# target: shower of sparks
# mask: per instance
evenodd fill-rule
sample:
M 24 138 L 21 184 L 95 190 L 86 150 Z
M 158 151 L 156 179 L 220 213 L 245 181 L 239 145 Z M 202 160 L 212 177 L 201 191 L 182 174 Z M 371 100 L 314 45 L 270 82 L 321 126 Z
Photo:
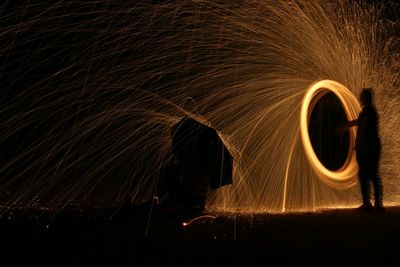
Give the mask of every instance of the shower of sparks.
M 170 159 L 170 127 L 184 115 L 190 115 L 216 129 L 234 156 L 234 183 L 209 193 L 207 208 L 214 211 L 271 212 L 307 210 L 358 205 L 360 197 L 358 186 L 339 186 L 340 182 L 326 182 L 303 145 L 300 122 L 303 99 L 307 99 L 308 89 L 318 81 L 327 80 L 341 84 L 357 97 L 362 87 L 374 87 L 376 94 L 376 102 L 380 117 L 380 130 L 383 146 L 381 168 L 385 203 L 400 203 L 399 150 L 400 137 L 398 133 L 400 98 L 399 85 L 398 22 L 384 19 L 385 6 L 370 4 L 365 1 L 339 1 L 263 0 L 237 1 L 205 0 L 153 2 L 146 1 L 118 4 L 111 1 L 60 1 L 50 6 L 34 3 L 15 7 L 4 5 L 0 14 L 0 35 L 3 40 L 0 45 L 2 92 L 0 111 L 0 143 L 7 153 L 0 164 L 0 201 L 7 207 L 49 207 L 56 210 L 70 205 L 107 207 L 119 205 L 129 196 L 136 204 L 153 198 L 162 168 Z M 46 69 L 46 75 L 35 80 L 36 76 L 27 78 L 39 66 Z M 356 181 L 356 168 L 352 162 L 346 177 L 347 181 Z M 317 87 L 334 91 L 328 83 Z M 357 109 L 346 114 L 353 118 Z M 26 73 L 17 72 L 21 67 Z

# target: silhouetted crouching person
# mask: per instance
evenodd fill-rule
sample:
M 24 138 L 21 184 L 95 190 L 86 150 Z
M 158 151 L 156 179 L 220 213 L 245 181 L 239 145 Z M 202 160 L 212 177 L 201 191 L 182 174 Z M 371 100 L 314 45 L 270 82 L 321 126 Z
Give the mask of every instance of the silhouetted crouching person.
M 190 215 L 202 213 L 205 209 L 207 198 L 211 190 L 215 190 L 225 185 L 232 184 L 232 180 L 233 160 L 232 156 L 220 137 L 216 130 L 190 117 L 185 116 L 171 127 L 171 144 L 172 160 L 166 167 L 162 173 L 159 183 L 158 196 L 166 196 L 165 207 L 177 207 L 175 211 Z
M 372 210 L 373 208 L 370 199 L 370 183 L 372 182 L 374 190 L 374 194 L 375 202 L 374 206 L 377 211 L 384 211 L 383 202 L 383 193 L 381 181 L 379 173 L 379 164 L 381 149 L 381 144 L 379 134 L 379 118 L 373 103 L 372 88 L 364 88 L 360 95 L 360 101 L 362 106 L 362 110 L 356 120 L 347 123 L 347 127 L 358 126 L 355 147 L 357 160 L 359 168 L 359 180 L 361 189 L 363 205 L 359 207 L 362 210 Z

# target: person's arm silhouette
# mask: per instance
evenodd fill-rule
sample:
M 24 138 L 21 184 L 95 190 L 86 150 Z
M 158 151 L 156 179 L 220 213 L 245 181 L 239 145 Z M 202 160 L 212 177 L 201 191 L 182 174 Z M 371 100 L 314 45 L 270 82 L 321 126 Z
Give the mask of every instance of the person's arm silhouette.
M 346 131 L 351 127 L 358 126 L 359 122 L 359 118 L 356 119 L 351 121 L 349 121 L 345 122 L 343 126 L 339 127 L 334 130 L 335 132 L 335 134 L 342 134 Z
M 354 119 L 356 120 L 348 121 L 346 122 L 345 127 L 345 128 L 354 127 L 352 126 L 357 126 L 359 123 L 359 119 Z

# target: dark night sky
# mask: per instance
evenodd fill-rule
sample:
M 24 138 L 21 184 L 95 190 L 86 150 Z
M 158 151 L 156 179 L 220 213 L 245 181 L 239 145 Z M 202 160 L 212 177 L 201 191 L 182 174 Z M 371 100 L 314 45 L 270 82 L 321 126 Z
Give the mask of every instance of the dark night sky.
M 99 49 L 93 41 L 98 35 L 95 29 L 101 29 L 109 22 L 101 20 L 101 13 L 113 8 L 104 4 L 81 5 L 72 3 L 53 10 L 44 12 L 50 6 L 30 3 L 25 5 L 11 1 L 6 1 L 0 5 L 1 28 L 5 29 L 1 36 L 0 50 L 0 83 L 1 91 L 0 99 L 3 103 L 27 88 L 37 85 L 48 77 L 62 70 L 65 76 L 70 74 L 85 76 L 91 71 L 95 73 L 96 69 L 89 70 L 84 62 L 90 62 L 90 57 L 95 56 Z M 368 2 L 383 3 L 386 7 L 386 16 L 395 21 L 400 19 L 400 5 L 386 0 L 368 0 Z M 123 19 L 114 19 L 113 27 L 124 27 Z M 147 0 L 149 4 L 157 5 L 164 2 L 173 2 L 166 0 Z M 92 10 L 100 10 L 99 14 L 84 14 Z M 115 62 L 122 61 L 125 55 L 119 55 L 119 58 L 114 58 Z M 14 25 L 21 25 L 16 32 L 12 30 Z M 115 7 L 117 9 L 124 10 L 124 4 Z M 83 32 L 79 30 L 88 27 L 89 31 Z M 92 53 L 81 53 L 82 49 Z M 141 16 L 141 14 L 132 14 L 132 16 Z M 76 62 L 83 62 L 77 66 Z M 57 79 L 50 82 L 57 83 Z M 42 11 L 50 16 L 43 15 Z M 96 66 L 100 69 L 105 66 Z M 52 84 L 47 84 L 48 88 Z M 107 49 L 107 47 L 100 48 Z
M 77 5 L 71 4 L 47 13 L 52 16 L 46 17 L 40 14 L 49 7 L 48 5 L 30 4 L 18 6 L 10 1 L 6 1 L 0 5 L 1 28 L 6 30 L 2 32 L 0 47 L 1 51 L 0 56 L 0 81 L 1 93 L 0 98 L 3 103 L 23 90 L 39 83 L 60 70 L 69 69 L 65 72 L 66 76 L 72 73 L 85 76 L 90 70 L 83 64 L 77 65 L 76 62 L 90 62 L 90 57 L 96 55 L 96 48 L 92 39 L 97 37 L 96 28 L 101 29 L 107 21 L 98 20 L 98 14 L 93 15 L 83 14 L 88 10 L 101 10 L 106 13 L 108 7 L 102 4 L 90 5 Z M 393 20 L 399 20 L 400 4 L 394 4 L 390 1 L 372 1 L 368 2 L 383 2 L 387 7 L 387 17 Z M 113 21 L 113 27 L 124 27 L 122 19 Z M 85 27 L 86 23 L 92 31 L 80 32 L 79 29 Z M 79 52 L 84 48 L 93 52 L 83 54 Z M 16 32 L 12 30 L 12 25 L 21 25 Z M 158 1 L 147 1 L 156 5 L 160 2 L 169 2 L 160 0 Z M 120 59 L 113 60 L 122 60 L 124 55 L 120 55 Z M 117 9 L 124 9 L 120 5 Z M 90 21 L 96 19 L 95 23 Z

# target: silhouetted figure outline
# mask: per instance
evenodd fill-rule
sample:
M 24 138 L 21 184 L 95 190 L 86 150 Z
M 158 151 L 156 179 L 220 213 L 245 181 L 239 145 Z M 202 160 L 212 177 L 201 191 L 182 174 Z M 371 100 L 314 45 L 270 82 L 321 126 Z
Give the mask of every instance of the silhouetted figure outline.
M 163 171 L 161 180 L 159 184 L 158 195 L 168 191 L 170 204 L 174 207 L 181 209 L 185 212 L 201 212 L 204 210 L 209 189 L 216 189 L 222 186 L 232 183 L 232 157 L 228 150 L 219 136 L 216 130 L 190 117 L 185 116 L 177 123 L 171 127 L 172 149 L 172 160 Z
M 383 192 L 381 180 L 379 173 L 379 165 L 381 150 L 381 143 L 379 135 L 379 117 L 374 104 L 373 97 L 373 92 L 372 88 L 363 88 L 360 94 L 360 101 L 362 109 L 357 119 L 352 121 L 347 122 L 346 127 L 358 126 L 357 131 L 355 147 L 356 153 L 356 157 L 359 168 L 359 172 L 358 172 L 363 205 L 359 206 L 361 210 L 372 210 L 370 186 L 371 182 L 372 182 L 374 190 L 374 197 L 375 201 L 374 206 L 377 211 L 384 211 L 383 202 Z

